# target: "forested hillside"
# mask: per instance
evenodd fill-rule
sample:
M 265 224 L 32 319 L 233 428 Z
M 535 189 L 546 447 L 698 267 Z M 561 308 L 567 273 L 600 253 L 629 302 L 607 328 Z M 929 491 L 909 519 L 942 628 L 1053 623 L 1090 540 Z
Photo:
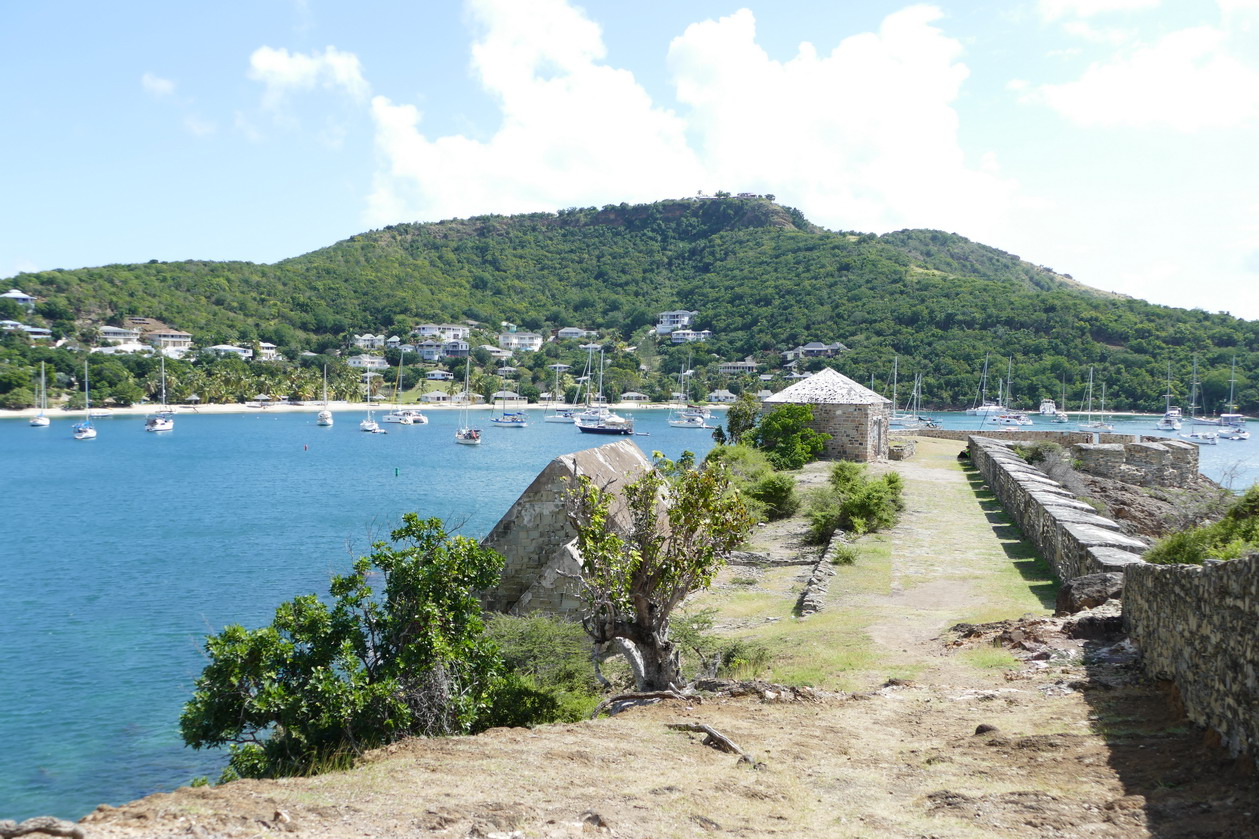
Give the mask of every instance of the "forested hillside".
M 343 349 L 354 332 L 406 335 L 417 323 L 477 321 L 491 338 L 503 321 L 543 334 L 563 326 L 589 327 L 638 350 L 622 360 L 616 387 L 663 390 L 690 353 L 706 387 L 757 389 L 764 383 L 716 374 L 716 361 L 753 357 L 768 374 L 781 369 L 780 352 L 810 341 L 841 342 L 850 350 L 830 363 L 848 376 L 884 388 L 896 355 L 903 380 L 922 372 L 926 405 L 959 408 L 972 402 L 985 355 L 993 355 L 994 382 L 1012 358 L 1014 399 L 1025 406 L 1060 394 L 1065 379 L 1072 409 L 1077 407 L 1091 365 L 1115 409 L 1159 410 L 1170 361 L 1177 403 L 1186 405 L 1189 373 L 1195 354 L 1203 374 L 1206 407 L 1217 412 L 1228 395 L 1230 362 L 1237 357 L 1237 401 L 1245 411 L 1259 410 L 1259 324 L 1197 310 L 1182 310 L 1104 294 L 1004 252 L 940 231 L 910 230 L 881 235 L 819 230 L 798 212 L 763 198 L 725 198 L 567 210 L 511 217 L 491 216 L 386 227 L 274 265 L 205 262 L 151 263 L 20 274 L 7 282 L 40 299 L 34 315 L 6 310 L 5 317 L 52 327 L 55 335 L 92 343 L 93 329 L 131 315 L 154 317 L 193 334 L 198 345 L 270 341 L 294 359 L 299 352 Z M 659 312 L 674 309 L 698 310 L 695 328 L 714 332 L 711 342 L 676 348 L 647 335 Z M 7 364 L 29 375 L 35 356 L 11 335 L 5 349 Z M 573 360 L 575 349 L 551 346 L 536 358 Z M 544 366 L 523 358 L 526 376 L 543 385 Z

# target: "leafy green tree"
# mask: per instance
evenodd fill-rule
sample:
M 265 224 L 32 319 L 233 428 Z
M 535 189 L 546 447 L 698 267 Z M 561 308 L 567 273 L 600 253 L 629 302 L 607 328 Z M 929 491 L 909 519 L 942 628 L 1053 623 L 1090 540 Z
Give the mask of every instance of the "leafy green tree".
M 751 432 L 751 438 L 754 445 L 766 452 L 772 464 L 779 469 L 798 469 L 819 457 L 830 435 L 814 431 L 809 425 L 813 420 L 812 408 L 807 405 L 782 404 L 767 414 Z
M 447 535 L 439 519 L 422 520 L 411 512 L 391 535 L 392 543 L 375 542 L 371 556 L 358 559 L 351 573 L 332 578 L 330 605 L 313 595 L 300 596 L 278 607 L 272 625 L 251 631 L 236 624 L 207 639 L 208 662 L 179 721 L 184 741 L 195 748 L 231 745 L 230 771 L 242 777 L 270 777 L 306 772 L 348 761 L 363 751 L 407 736 L 452 734 L 474 730 L 490 705 L 500 668 L 495 646 L 483 636 L 484 625 L 476 593 L 496 583 L 503 557 L 465 537 Z M 373 591 L 370 580 L 380 573 L 384 590 Z
M 742 442 L 744 436 L 755 428 L 760 412 L 760 406 L 752 393 L 745 391 L 730 407 L 727 412 L 725 437 L 727 442 L 731 444 L 738 444 Z
M 693 469 L 680 469 L 657 454 L 657 466 L 622 488 L 629 523 L 623 534 L 617 532 L 609 512 L 612 496 L 583 476 L 567 495 L 568 514 L 577 531 L 577 544 L 582 563 L 580 582 L 586 600 L 581 623 L 599 651 L 618 641 L 632 665 L 639 690 L 667 689 L 681 680 L 676 646 L 669 636 L 670 615 L 688 594 L 708 586 L 731 552 L 743 541 L 752 525 L 744 505 L 719 464 L 709 464 Z

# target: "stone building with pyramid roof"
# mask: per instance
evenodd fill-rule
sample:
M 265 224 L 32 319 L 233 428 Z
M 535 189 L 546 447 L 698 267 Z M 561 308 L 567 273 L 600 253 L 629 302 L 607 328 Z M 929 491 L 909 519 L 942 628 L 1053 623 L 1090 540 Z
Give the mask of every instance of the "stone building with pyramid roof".
M 823 455 L 830 459 L 863 462 L 886 460 L 888 453 L 888 435 L 891 407 L 890 400 L 830 368 L 824 368 L 817 373 L 765 399 L 762 404 L 763 410 L 770 411 L 781 404 L 800 404 L 812 406 L 814 417 L 811 427 L 816 431 L 830 435 L 831 439 L 826 442 Z

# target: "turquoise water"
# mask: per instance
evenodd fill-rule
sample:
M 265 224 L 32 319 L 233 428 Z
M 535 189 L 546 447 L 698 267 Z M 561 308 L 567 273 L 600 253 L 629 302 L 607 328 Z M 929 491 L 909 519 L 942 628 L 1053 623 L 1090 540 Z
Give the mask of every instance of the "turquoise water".
M 73 441 L 68 418 L 57 417 L 49 429 L 31 429 L 24 420 L 0 420 L 0 499 L 6 522 L 0 530 L 0 594 L 5 609 L 0 624 L 0 818 L 22 819 L 42 813 L 77 819 L 101 803 L 115 804 L 179 786 L 198 776 L 218 777 L 223 755 L 186 749 L 178 737 L 177 718 L 200 668 L 203 637 L 233 622 L 255 627 L 269 622 L 277 604 L 299 593 L 326 591 L 327 581 L 394 528 L 405 511 L 461 523 L 465 535 L 482 537 L 552 457 L 618 439 L 581 435 L 570 425 L 542 423 L 537 410 L 527 430 L 486 428 L 484 447 L 454 446 L 455 412 L 431 412 L 429 424 L 372 436 L 357 431 L 358 414 L 339 412 L 334 428 L 315 427 L 313 414 L 181 415 L 170 434 L 144 433 L 142 417 L 100 419 L 95 441 Z M 713 443 L 704 431 L 668 428 L 664 411 L 639 412 L 640 447 L 677 457 L 685 447 L 703 455 Z M 1202 448 L 1203 472 L 1217 478 L 1232 468 L 1238 489 L 1259 479 L 1259 442 L 1252 440 Z M 1118 432 L 1146 433 L 1152 418 L 1116 420 Z M 946 427 L 976 428 L 976 418 L 937 413 Z
M 0 420 L 0 503 L 6 522 L 0 533 L 0 744 L 0 818 L 22 819 L 43 813 L 78 819 L 100 803 L 118 804 L 155 791 L 169 790 L 203 774 L 215 779 L 225 762 L 221 753 L 187 750 L 178 736 L 178 715 L 202 666 L 202 639 L 232 622 L 255 627 L 269 622 L 278 603 L 303 592 L 325 593 L 330 575 L 340 573 L 411 511 L 462 525 L 461 533 L 481 538 L 553 456 L 627 438 L 580 434 L 572 425 L 543 423 L 537 410 L 528 429 L 486 428 L 481 448 L 453 444 L 457 413 L 433 411 L 428 426 L 387 426 L 388 435 L 362 434 L 357 413 L 338 413 L 334 428 L 316 427 L 313 414 L 179 415 L 172 433 L 145 433 L 141 417 L 99 419 L 96 440 L 73 441 L 68 419 L 57 417 L 49 429 L 30 428 L 25 420 Z M 675 458 L 687 447 L 702 456 L 713 445 L 708 432 L 668 428 L 664 411 L 639 411 L 637 445 Z

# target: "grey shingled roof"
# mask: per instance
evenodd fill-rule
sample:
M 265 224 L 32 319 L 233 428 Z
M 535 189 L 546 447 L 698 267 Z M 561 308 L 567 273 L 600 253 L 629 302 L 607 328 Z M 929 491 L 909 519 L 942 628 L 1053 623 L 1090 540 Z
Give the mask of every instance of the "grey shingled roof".
M 890 404 L 890 400 L 863 386 L 830 368 L 825 368 L 808 378 L 800 381 L 764 400 L 767 403 L 808 404 Z

